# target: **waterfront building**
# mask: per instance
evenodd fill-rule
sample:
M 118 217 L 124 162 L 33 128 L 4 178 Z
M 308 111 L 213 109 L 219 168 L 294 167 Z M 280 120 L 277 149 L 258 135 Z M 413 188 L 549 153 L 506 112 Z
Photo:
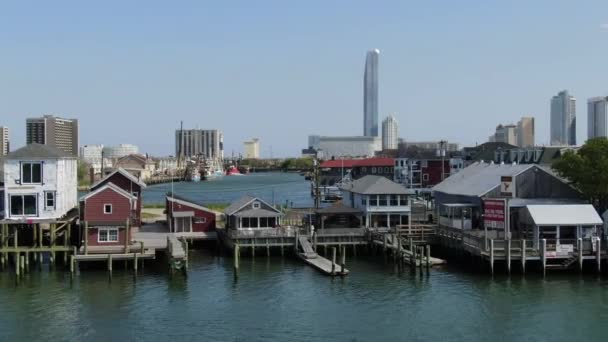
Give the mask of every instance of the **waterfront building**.
M 178 233 L 205 232 L 210 233 L 215 232 L 216 226 L 216 216 L 214 212 L 202 204 L 169 191 L 166 197 L 166 206 L 165 210 L 169 227 L 169 232 Z
M 372 175 L 368 175 L 364 177 L 349 183 L 343 184 L 340 188 L 343 194 L 343 198 L 342 202 L 363 212 L 363 224 L 365 228 L 382 227 L 393 228 L 399 225 L 408 225 L 411 210 L 409 196 L 414 194 L 413 191 L 384 177 Z
M 26 143 L 30 144 L 34 143 L 51 146 L 68 153 L 74 156 L 78 156 L 79 136 L 78 119 L 67 119 L 56 117 L 52 115 L 44 115 L 43 117 L 37 118 L 28 118 L 26 121 Z
M 380 50 L 375 49 L 367 52 L 366 57 L 364 75 L 364 130 L 363 135 L 370 137 L 378 137 L 378 68 L 379 56 Z
M 547 166 L 549 167 L 556 161 L 567 151 L 574 151 L 578 150 L 578 147 L 572 146 L 535 146 L 537 147 L 519 148 L 512 148 L 498 149 L 494 151 L 494 159 L 488 159 L 498 164 L 502 163 L 531 164 L 537 164 Z
M 83 238 L 87 240 L 87 248 L 86 253 L 128 253 L 128 249 L 131 244 L 133 231 L 130 227 L 139 225 L 138 198 L 138 193 L 134 191 L 128 192 L 116 185 L 110 181 L 105 181 L 102 185 L 96 186 L 94 190 L 85 195 L 80 198 L 80 220 L 87 225 L 86 231 Z
M 346 182 L 359 179 L 367 175 L 378 175 L 392 180 L 394 172 L 394 158 L 375 157 L 374 158 L 356 159 L 342 159 L 326 160 L 320 164 L 320 186 L 333 186 L 338 183 Z
M 550 144 L 554 146 L 561 146 L 576 145 L 576 99 L 569 94 L 567 90 L 563 90 L 551 98 L 550 117 Z
M 224 210 L 226 221 L 226 229 L 243 230 L 266 229 L 274 228 L 281 225 L 281 221 L 282 215 L 281 211 L 259 198 L 247 195 L 234 202 Z
M 139 153 L 139 147 L 135 145 L 129 144 L 120 144 L 116 146 L 107 146 L 103 147 L 103 158 L 105 159 L 114 160 L 130 155 Z
M 172 156 L 168 156 L 170 157 L 162 157 L 156 158 L 154 159 L 156 163 L 156 172 L 167 175 L 173 174 L 179 169 L 178 160 L 178 159 Z
M 440 152 L 432 150 L 424 150 L 415 148 L 411 148 L 401 152 L 395 160 L 393 181 L 404 185 L 408 188 L 415 189 L 430 188 L 438 184 L 444 179 L 458 172 L 464 168 L 464 160 L 456 152 L 450 152 L 442 156 Z
M 382 123 L 382 150 L 396 150 L 398 147 L 398 123 L 396 119 L 393 115 L 389 115 Z
M 517 139 L 517 146 L 524 148 L 531 147 L 535 145 L 535 124 L 534 117 L 522 117 L 517 124 L 517 129 L 516 133 Z
M 328 136 L 310 135 L 309 138 L 308 147 L 317 151 L 321 150 L 323 153 L 323 158 L 329 159 L 334 158 L 346 158 L 344 157 L 356 158 L 373 157 L 377 151 L 381 150 L 381 142 L 379 137 L 367 136 Z
M 175 133 L 175 142 L 176 156 L 178 157 L 191 158 L 201 156 L 208 159 L 224 159 L 223 133 L 219 130 L 215 129 L 209 130 L 194 129 L 186 130 L 181 130 L 177 129 Z
M 80 159 L 87 163 L 92 167 L 96 169 L 101 168 L 103 145 L 85 145 L 80 147 Z
M 257 138 L 253 138 L 250 140 L 246 141 L 243 143 L 244 147 L 244 151 L 243 158 L 246 159 L 259 159 L 260 157 L 260 146 L 259 139 Z
M 4 159 L 3 175 L 4 183 L 4 202 L 6 206 L 5 215 L 6 220 L 55 220 L 63 217 L 78 204 L 77 191 L 77 161 L 75 155 L 58 149 L 52 146 L 32 143 L 6 155 Z
M 91 193 L 102 187 L 110 183 L 130 194 L 136 197 L 134 211 L 132 217 L 132 225 L 138 227 L 141 225 L 142 193 L 144 188 L 146 188 L 146 184 L 142 181 L 131 174 L 124 169 L 118 168 L 106 176 L 98 182 L 91 186 Z
M 465 167 L 466 167 L 475 162 L 484 161 L 491 161 L 495 159 L 496 153 L 501 151 L 508 150 L 517 149 L 517 146 L 501 142 L 489 142 L 471 147 L 464 147 L 462 151 L 462 156 L 464 160 Z
M 588 139 L 600 137 L 608 137 L 608 97 L 601 96 L 603 97 L 595 97 L 588 99 L 587 103 L 588 111 Z
M 442 149 L 448 152 L 455 152 L 460 150 L 460 144 L 456 143 L 451 143 L 447 141 L 443 141 L 443 147 L 441 141 L 411 141 L 399 140 L 398 147 L 399 151 L 404 151 L 411 148 L 415 148 L 423 150 L 432 150 L 437 151 Z
M 132 154 L 123 157 L 117 160 L 113 166 L 115 170 L 121 168 L 127 171 L 136 177 L 140 179 L 145 180 L 149 179 L 156 171 L 156 162 L 147 156 L 139 154 Z
M 0 157 L 6 155 L 10 152 L 10 142 L 9 131 L 8 127 L 0 127 Z

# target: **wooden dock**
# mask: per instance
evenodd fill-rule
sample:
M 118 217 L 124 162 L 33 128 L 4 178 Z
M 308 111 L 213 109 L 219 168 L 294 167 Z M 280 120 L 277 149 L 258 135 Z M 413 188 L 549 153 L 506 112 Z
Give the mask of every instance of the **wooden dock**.
M 335 262 L 336 258 L 336 249 L 333 247 L 333 260 L 331 261 L 317 254 L 314 250 L 307 237 L 303 236 L 298 236 L 298 243 L 304 252 L 297 252 L 298 257 L 306 263 L 326 275 L 333 276 L 344 276 L 349 274 L 349 270 L 344 267 L 344 251 L 341 251 L 343 263 L 340 265 Z

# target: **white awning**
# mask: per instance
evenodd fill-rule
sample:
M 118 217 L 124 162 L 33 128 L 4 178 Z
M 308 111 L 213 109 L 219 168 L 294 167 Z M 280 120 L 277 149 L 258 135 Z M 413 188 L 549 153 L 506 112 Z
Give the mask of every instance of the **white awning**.
M 177 218 L 188 217 L 194 217 L 194 211 L 174 211 L 173 213 L 173 217 Z
M 588 204 L 573 204 L 569 205 L 528 205 L 526 207 L 532 218 L 536 226 L 566 226 L 589 225 L 601 225 L 604 223 L 593 206 Z

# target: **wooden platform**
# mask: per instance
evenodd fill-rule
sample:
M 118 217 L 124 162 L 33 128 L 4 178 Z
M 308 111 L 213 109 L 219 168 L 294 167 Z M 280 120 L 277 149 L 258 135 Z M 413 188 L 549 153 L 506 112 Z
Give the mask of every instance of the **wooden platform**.
M 303 253 L 297 253 L 298 257 L 306 263 L 324 274 L 331 276 L 344 276 L 349 274 L 349 272 L 346 268 L 342 269 L 342 266 L 335 263 L 317 254 L 313 249 L 310 243 L 306 237 L 302 236 L 298 238 L 299 245 L 302 247 Z

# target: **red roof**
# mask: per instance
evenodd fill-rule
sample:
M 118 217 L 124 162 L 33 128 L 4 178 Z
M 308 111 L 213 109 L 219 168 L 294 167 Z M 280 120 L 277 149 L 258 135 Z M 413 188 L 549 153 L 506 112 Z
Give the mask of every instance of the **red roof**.
M 364 166 L 379 167 L 394 166 L 394 158 L 369 158 L 365 159 L 341 159 L 324 161 L 320 166 L 322 168 L 339 168 L 343 167 L 348 168 Z

